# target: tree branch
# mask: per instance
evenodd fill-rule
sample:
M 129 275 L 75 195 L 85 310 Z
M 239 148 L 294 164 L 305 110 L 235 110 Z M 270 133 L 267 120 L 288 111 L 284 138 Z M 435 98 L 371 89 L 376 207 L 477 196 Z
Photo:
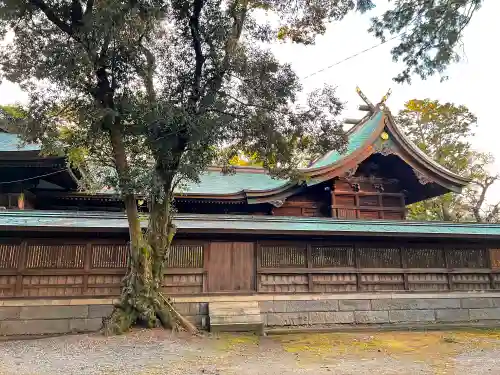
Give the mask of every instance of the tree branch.
M 62 31 L 70 36 L 74 35 L 73 31 L 70 25 L 69 25 L 58 17 L 50 7 L 46 4 L 44 0 L 30 0 L 30 3 L 44 13 L 48 19 Z
M 87 0 L 85 13 L 84 14 L 84 18 L 88 17 L 92 12 L 94 4 L 94 0 Z
M 199 22 L 202 9 L 204 4 L 204 0 L 194 0 L 193 5 L 193 12 L 189 20 L 189 25 L 191 33 L 193 46 L 195 54 L 195 66 L 190 103 L 191 109 L 193 110 L 200 98 L 201 84 L 202 71 L 205 60 L 202 49 L 201 41 L 200 24 Z
M 235 0 L 231 6 L 230 5 L 229 13 L 233 20 L 233 24 L 227 40 L 226 41 L 224 51 L 224 57 L 220 67 L 215 69 L 216 71 L 212 78 L 208 80 L 207 84 L 208 90 L 207 94 L 203 98 L 201 107 L 205 109 L 213 104 L 216 99 L 216 93 L 220 90 L 225 75 L 228 69 L 234 55 L 235 49 L 240 38 L 248 9 L 248 0 Z
M 481 208 L 484 204 L 487 192 L 489 188 L 493 183 L 500 178 L 497 176 L 489 176 L 485 178 L 484 182 L 475 181 L 474 183 L 481 187 L 481 192 L 479 196 L 472 209 L 475 218 L 477 222 L 483 222 L 487 220 L 490 215 L 485 218 L 481 215 Z M 499 207 L 496 207 L 495 207 L 498 212 Z M 498 205 L 500 204 L 500 201 Z

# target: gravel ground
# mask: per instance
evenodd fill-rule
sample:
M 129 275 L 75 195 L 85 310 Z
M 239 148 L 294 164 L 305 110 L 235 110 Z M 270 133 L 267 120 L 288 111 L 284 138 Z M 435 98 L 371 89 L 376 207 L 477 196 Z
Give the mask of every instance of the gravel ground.
M 262 337 L 226 334 L 218 336 L 195 337 L 158 330 L 133 331 L 123 336 L 106 338 L 99 335 L 68 336 L 27 341 L 0 341 L 0 375 L 106 374 L 149 374 L 190 375 L 199 374 L 214 375 L 283 374 L 337 374 L 341 375 L 406 374 L 500 374 L 500 332 L 391 333 L 353 334 L 311 334 Z

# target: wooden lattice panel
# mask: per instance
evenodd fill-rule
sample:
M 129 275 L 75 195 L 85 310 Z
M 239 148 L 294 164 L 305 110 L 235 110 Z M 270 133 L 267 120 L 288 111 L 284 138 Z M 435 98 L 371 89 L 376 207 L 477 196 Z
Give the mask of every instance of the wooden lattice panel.
M 260 257 L 261 267 L 266 268 L 275 268 L 298 267 L 306 267 L 306 247 L 284 246 L 262 246 L 260 250 Z
M 339 208 L 335 210 L 337 211 L 337 217 L 341 219 L 356 219 L 357 216 L 356 215 L 357 210 L 355 209 L 351 209 Z
M 445 268 L 446 265 L 443 248 L 404 248 L 404 256 L 406 260 L 406 268 Z
M 458 249 L 452 249 L 446 250 L 448 253 L 448 267 L 453 268 L 488 268 L 489 264 L 488 260 L 487 251 L 486 249 L 471 249 L 462 248 Z
M 381 248 L 383 247 L 375 248 L 362 247 L 358 248 L 359 256 L 359 268 L 401 268 L 401 256 L 399 248 Z
M 17 269 L 18 265 L 19 256 L 21 249 L 21 244 L 4 244 L 0 243 L 0 269 Z
M 31 244 L 27 246 L 27 251 L 25 267 L 28 269 L 80 269 L 84 268 L 84 254 L 86 249 L 86 245 L 44 245 L 46 244 L 39 245 Z
M 353 246 L 347 246 L 313 246 L 311 249 L 311 259 L 312 267 L 355 267 L 354 256 L 354 250 Z
M 167 268 L 203 268 L 203 261 L 204 257 L 203 250 L 203 245 L 173 245 L 170 250 L 170 254 L 166 264 Z
M 96 244 L 92 246 L 91 259 L 91 268 L 127 268 L 127 259 L 129 248 L 129 246 L 125 244 Z

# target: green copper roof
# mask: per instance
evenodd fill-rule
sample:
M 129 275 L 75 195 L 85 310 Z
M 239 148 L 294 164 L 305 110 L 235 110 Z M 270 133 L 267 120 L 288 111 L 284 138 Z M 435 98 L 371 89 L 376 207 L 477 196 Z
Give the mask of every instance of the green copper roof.
M 365 124 L 361 126 L 353 133 L 349 135 L 347 149 L 342 155 L 337 151 L 331 151 L 311 165 L 309 168 L 317 168 L 326 166 L 334 163 L 349 155 L 358 149 L 364 144 L 377 128 L 381 120 L 383 115 L 383 111 L 378 111 L 375 115 L 370 118 Z
M 207 171 L 201 175 L 199 184 L 192 183 L 184 190 L 179 193 L 218 195 L 233 194 L 244 191 L 261 190 L 266 190 L 278 188 L 286 184 L 289 181 L 281 179 L 276 179 L 265 173 L 254 173 L 246 171 L 238 171 L 234 174 L 228 174 L 224 175 L 219 171 Z
M 243 233 L 281 233 L 289 235 L 309 235 L 316 234 L 336 236 L 347 235 L 368 236 L 372 235 L 385 236 L 422 236 L 431 237 L 435 236 L 464 237 L 487 237 L 500 239 L 500 224 L 491 224 L 428 222 L 394 221 L 375 220 L 371 221 L 355 220 L 343 220 L 327 218 L 282 217 L 266 216 L 205 215 L 180 214 L 176 216 L 175 222 L 180 232 L 202 232 L 221 233 L 229 231 Z M 123 214 L 103 212 L 39 211 L 5 211 L 0 213 L 0 231 L 4 230 L 33 228 L 38 229 L 45 228 L 74 230 L 78 229 L 127 230 L 127 222 Z
M 265 173 L 257 173 L 243 170 L 239 171 L 237 170 L 235 174 L 223 175 L 217 171 L 209 171 L 201 175 L 199 184 L 190 184 L 183 192 L 191 194 L 221 195 L 234 194 L 239 192 L 262 191 L 275 189 L 285 185 L 290 181 L 282 179 L 275 179 Z M 350 135 L 346 152 L 342 154 L 336 151 L 332 151 L 328 153 L 309 167 L 308 169 L 326 166 L 334 163 L 349 155 L 361 147 L 373 133 L 379 124 L 384 114 L 380 110 L 355 132 Z M 313 185 L 318 182 L 314 181 L 309 181 L 308 185 Z
M 34 144 L 23 144 L 22 140 L 18 135 L 4 132 L 0 131 L 0 152 L 5 151 L 11 152 L 14 151 L 39 151 L 41 146 Z

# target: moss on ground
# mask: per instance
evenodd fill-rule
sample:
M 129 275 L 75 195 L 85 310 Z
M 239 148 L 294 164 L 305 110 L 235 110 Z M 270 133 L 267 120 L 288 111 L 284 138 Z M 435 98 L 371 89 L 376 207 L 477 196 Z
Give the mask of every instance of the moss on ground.
M 375 356 L 390 356 L 394 358 L 405 357 L 417 363 L 425 363 L 432 367 L 436 374 L 451 374 L 453 370 L 453 357 L 470 351 L 500 347 L 500 330 L 461 330 L 459 331 L 427 332 L 391 332 L 353 333 L 292 334 L 272 337 L 272 339 L 279 343 L 286 352 L 296 354 L 301 361 L 308 360 L 316 361 L 317 357 L 326 358 L 369 358 Z

